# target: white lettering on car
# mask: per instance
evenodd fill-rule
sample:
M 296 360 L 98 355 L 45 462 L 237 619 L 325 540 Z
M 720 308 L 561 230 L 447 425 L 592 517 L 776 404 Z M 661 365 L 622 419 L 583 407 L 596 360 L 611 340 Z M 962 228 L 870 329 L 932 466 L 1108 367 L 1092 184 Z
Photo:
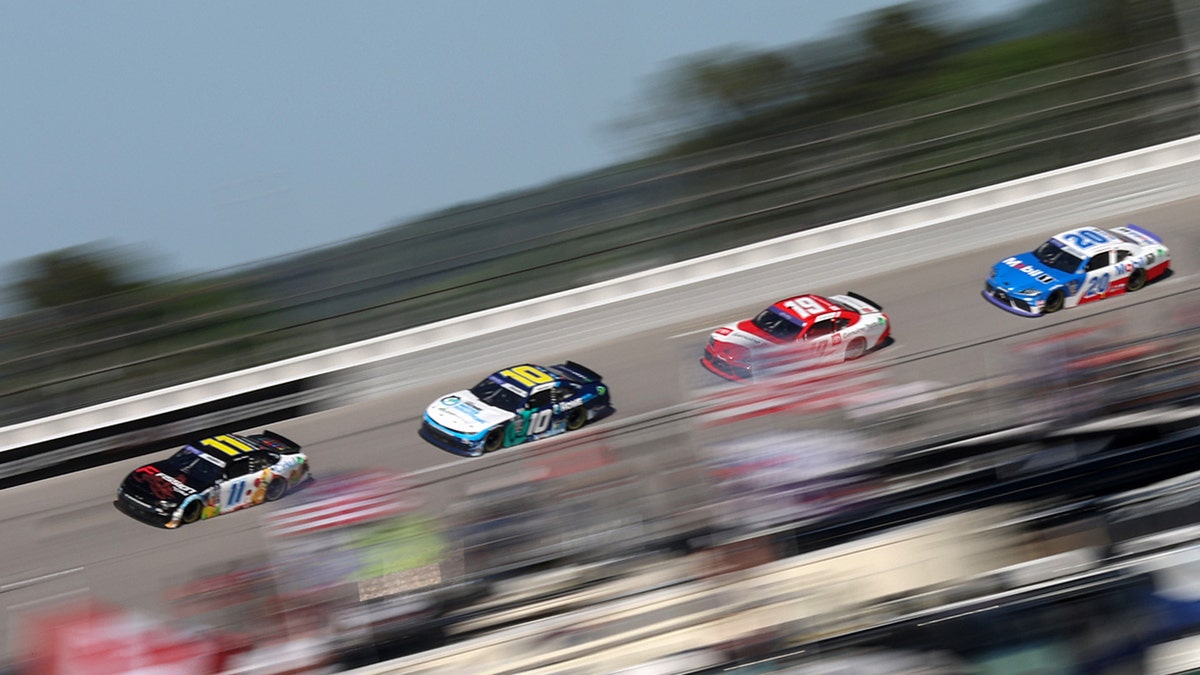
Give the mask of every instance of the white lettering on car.
M 196 490 L 192 488 L 172 477 L 160 472 L 154 474 L 159 478 L 170 484 L 183 494 L 192 494 L 196 492 Z
M 561 403 L 559 406 L 561 411 L 567 411 L 583 405 L 583 400 L 578 398 Z

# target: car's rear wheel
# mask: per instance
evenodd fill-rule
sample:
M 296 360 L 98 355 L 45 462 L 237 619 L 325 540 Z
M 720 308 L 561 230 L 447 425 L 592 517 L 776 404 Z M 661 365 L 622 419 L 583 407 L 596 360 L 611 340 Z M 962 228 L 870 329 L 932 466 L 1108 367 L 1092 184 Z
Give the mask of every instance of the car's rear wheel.
M 200 500 L 192 500 L 184 509 L 181 518 L 182 523 L 187 524 L 193 523 L 199 520 L 200 518 L 203 506 Z
M 265 497 L 267 501 L 274 501 L 280 499 L 287 493 L 288 487 L 287 479 L 276 475 L 267 486 Z
M 566 425 L 567 429 L 572 431 L 577 430 L 583 427 L 587 421 L 587 414 L 585 409 L 581 406 L 571 410 L 568 415 Z
M 862 356 L 866 353 L 867 345 L 865 338 L 859 337 L 853 339 L 848 345 L 845 354 L 845 360 L 853 360 Z
M 1127 290 L 1131 292 L 1139 290 L 1145 286 L 1147 281 L 1147 274 L 1145 270 L 1141 268 L 1134 269 L 1129 278 L 1127 285 Z
M 501 429 L 495 429 L 488 434 L 483 443 L 483 453 L 489 453 L 497 450 L 501 447 L 503 440 L 503 435 Z
M 1047 314 L 1059 311 L 1063 308 L 1065 298 L 1062 289 L 1056 289 L 1048 295 L 1043 311 L 1043 313 Z

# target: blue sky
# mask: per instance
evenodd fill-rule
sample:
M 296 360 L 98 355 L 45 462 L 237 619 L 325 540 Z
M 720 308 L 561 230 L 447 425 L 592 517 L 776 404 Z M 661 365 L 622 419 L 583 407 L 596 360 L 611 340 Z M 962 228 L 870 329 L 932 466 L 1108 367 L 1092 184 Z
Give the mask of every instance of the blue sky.
M 0 217 L 5 235 L 0 268 L 37 253 L 93 242 L 133 248 L 166 273 L 206 272 L 350 238 L 450 205 L 539 184 L 628 158 L 631 148 L 606 129 L 615 120 L 630 114 L 648 77 L 662 70 L 670 59 L 724 46 L 773 47 L 826 36 L 841 29 L 849 17 L 894 3 L 884 0 L 635 0 L 486 0 L 320 2 L 277 0 L 183 2 L 16 0 L 0 8 Z M 1024 4 L 1021 0 L 958 2 L 959 11 L 980 12 Z

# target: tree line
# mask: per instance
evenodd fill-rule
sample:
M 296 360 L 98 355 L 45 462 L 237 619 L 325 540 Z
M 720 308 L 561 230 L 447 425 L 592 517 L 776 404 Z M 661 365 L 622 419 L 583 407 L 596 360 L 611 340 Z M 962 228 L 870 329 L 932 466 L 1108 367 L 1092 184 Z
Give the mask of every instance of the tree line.
M 1179 34 L 1172 0 L 1041 0 L 1014 15 L 978 23 L 955 23 L 944 14 L 947 6 L 927 1 L 896 5 L 861 16 L 845 34 L 776 49 L 724 48 L 678 59 L 650 81 L 638 111 L 614 125 L 621 131 L 647 139 L 658 153 L 670 155 L 706 150 L 901 104 L 1043 68 L 1173 39 Z

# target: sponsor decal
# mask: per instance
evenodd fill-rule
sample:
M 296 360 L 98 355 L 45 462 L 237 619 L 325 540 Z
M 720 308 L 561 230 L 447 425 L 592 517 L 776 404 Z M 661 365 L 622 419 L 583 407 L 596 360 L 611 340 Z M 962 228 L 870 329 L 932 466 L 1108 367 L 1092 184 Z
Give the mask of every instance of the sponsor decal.
M 519 396 L 523 396 L 527 394 L 527 391 L 509 383 L 501 381 L 499 382 L 500 386 L 513 393 Z
M 461 400 L 447 410 L 456 412 L 466 416 L 476 423 L 483 423 L 487 421 L 481 415 L 482 409 L 471 402 Z
M 200 453 L 200 457 L 205 460 L 219 467 L 224 468 L 227 464 L 221 460 L 211 456 L 204 453 Z
M 188 453 L 201 458 L 217 466 L 224 468 L 226 464 L 224 461 L 194 447 L 189 445 L 184 448 Z
M 1035 279 L 1042 283 L 1050 283 L 1054 281 L 1054 277 L 1047 273 L 1043 270 L 1023 263 L 1014 257 L 1009 257 L 1002 261 L 1002 263 Z
M 457 405 L 461 400 L 458 396 L 448 396 L 441 399 L 441 403 L 444 405 L 451 406 Z
M 197 491 L 175 478 L 160 472 L 155 474 L 157 478 L 161 479 L 172 486 L 182 494 L 192 494 Z
M 157 479 L 161 474 L 155 466 L 146 466 L 135 470 L 133 477 L 135 480 L 144 484 L 154 498 L 161 500 L 170 498 L 173 494 L 173 490 L 169 484 Z
M 577 398 L 561 403 L 559 407 L 561 411 L 568 411 L 583 405 L 583 400 Z
M 166 499 L 172 496 L 172 488 L 177 492 L 186 495 L 191 494 L 196 491 L 177 479 L 159 471 L 156 467 L 151 465 L 139 468 L 134 473 L 134 479 L 146 483 L 152 494 L 159 499 Z

